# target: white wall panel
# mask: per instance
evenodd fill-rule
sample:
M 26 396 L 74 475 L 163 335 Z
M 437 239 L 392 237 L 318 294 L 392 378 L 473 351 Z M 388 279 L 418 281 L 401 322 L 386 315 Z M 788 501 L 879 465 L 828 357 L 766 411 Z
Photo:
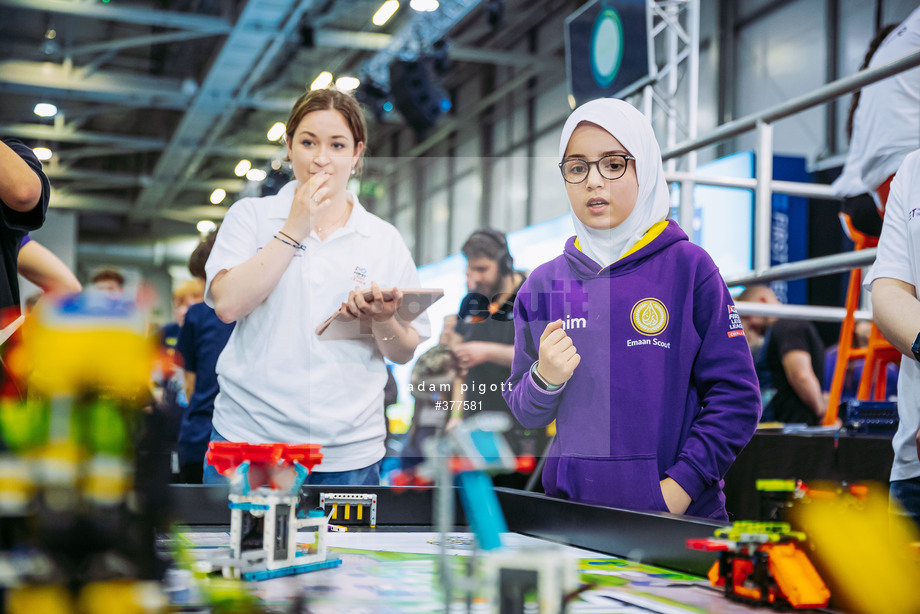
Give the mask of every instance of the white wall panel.
M 811 0 L 800 0 L 784 6 L 742 29 L 737 38 L 735 83 L 736 91 L 735 117 L 742 117 L 784 102 L 818 88 L 826 82 L 826 20 L 825 3 Z M 774 135 L 774 149 L 777 153 L 799 155 L 812 159 L 825 149 L 824 108 L 820 107 L 798 114 L 776 125 Z M 738 150 L 755 148 L 756 135 L 752 132 L 738 138 L 735 145 Z
M 512 132 L 511 133 L 511 144 L 516 145 L 521 143 L 528 137 L 527 118 L 527 105 L 526 88 L 522 86 L 520 90 L 513 95 L 514 105 L 511 111 Z
M 533 223 L 538 223 L 561 215 L 569 211 L 562 178 L 558 166 L 558 153 L 559 135 L 553 132 L 537 139 L 535 150 L 536 156 L 532 162 L 534 166 L 533 204 Z
M 446 147 L 438 147 L 429 152 L 429 157 L 425 158 L 424 171 L 424 191 L 427 193 L 434 189 L 442 188 L 447 185 L 449 177 L 448 172 L 448 160 Z M 445 141 L 442 145 L 446 145 Z
M 482 183 L 478 173 L 464 176 L 457 181 L 453 188 L 453 198 L 454 208 L 451 221 L 451 251 L 457 251 L 469 235 L 479 227 L 479 214 L 482 195 Z
M 538 91 L 540 92 L 535 99 L 535 130 L 539 131 L 548 126 L 563 123 L 570 112 L 567 98 L 568 94 L 568 86 L 564 74 L 551 77 L 540 77 Z
M 488 219 L 490 226 L 507 232 L 525 226 L 526 219 L 527 183 L 526 179 L 527 159 L 524 149 L 520 148 L 506 156 L 494 159 L 493 181 L 491 186 L 492 204 Z
M 470 172 L 475 172 L 478 174 L 480 166 L 480 145 L 478 135 L 471 135 L 468 133 L 465 139 L 459 140 L 455 149 L 455 176 L 464 175 Z
M 30 237 L 51 251 L 76 274 L 76 248 L 77 226 L 76 215 L 71 211 L 52 208 L 47 209 L 45 222 L 41 228 L 30 233 Z M 19 280 L 22 303 L 31 295 L 41 291 L 39 287 L 20 276 Z M 81 283 L 87 283 L 87 279 L 80 279 Z
M 840 0 L 840 27 L 838 47 L 838 58 L 837 69 L 839 78 L 854 74 L 862 63 L 869 42 L 874 34 L 873 22 L 875 9 L 873 4 L 857 0 Z M 837 99 L 837 112 L 838 116 L 837 131 L 838 152 L 845 152 L 848 148 L 848 141 L 845 126 L 852 96 L 848 95 Z
M 882 25 L 889 23 L 899 23 L 905 19 L 910 13 L 920 5 L 917 0 L 884 0 L 882 5 L 883 9 L 882 21 Z
M 448 248 L 447 243 L 449 215 L 447 197 L 448 193 L 446 188 L 435 191 L 427 196 L 423 209 L 423 237 L 422 242 L 423 262 L 430 262 L 448 256 Z

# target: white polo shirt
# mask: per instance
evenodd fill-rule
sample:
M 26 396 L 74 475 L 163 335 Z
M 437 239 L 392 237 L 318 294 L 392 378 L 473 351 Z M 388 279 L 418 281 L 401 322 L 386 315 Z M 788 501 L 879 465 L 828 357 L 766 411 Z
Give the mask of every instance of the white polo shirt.
M 873 192 L 889 177 L 896 172 L 908 153 L 920 148 L 920 67 L 916 67 L 863 88 L 854 119 L 853 145 L 859 144 L 862 159 L 861 180 Z M 891 62 L 920 49 L 920 8 L 917 8 L 894 30 L 884 40 L 870 61 L 869 68 L 875 68 Z
M 353 194 L 348 194 L 355 204 L 347 223 L 322 242 L 313 232 L 304 242 L 306 251 L 298 250 L 279 282 L 264 303 L 238 321 L 216 367 L 220 391 L 215 401 L 213 427 L 227 440 L 257 443 L 281 442 L 322 444 L 324 457 L 316 471 L 346 471 L 366 467 L 384 457 L 386 429 L 383 408 L 383 392 L 387 377 L 384 360 L 372 337 L 332 341 L 318 338 L 313 330 L 339 307 L 356 286 L 367 287 L 374 281 L 381 287 L 419 287 L 419 277 L 410 253 L 396 228 L 366 211 Z M 213 307 L 210 285 L 216 273 L 244 263 L 271 241 L 287 220 L 297 181 L 286 184 L 275 196 L 239 200 L 227 212 L 206 265 L 206 303 Z M 427 315 L 423 313 L 412 324 L 423 340 L 431 334 Z
M 876 259 L 865 281 L 865 288 L 870 290 L 874 280 L 881 278 L 891 278 L 912 284 L 920 301 L 920 151 L 916 151 L 906 158 L 892 182 Z M 914 438 L 920 424 L 920 362 L 902 355 L 898 383 L 898 408 L 900 423 L 893 440 L 895 456 L 890 480 L 903 480 L 920 476 L 920 467 Z

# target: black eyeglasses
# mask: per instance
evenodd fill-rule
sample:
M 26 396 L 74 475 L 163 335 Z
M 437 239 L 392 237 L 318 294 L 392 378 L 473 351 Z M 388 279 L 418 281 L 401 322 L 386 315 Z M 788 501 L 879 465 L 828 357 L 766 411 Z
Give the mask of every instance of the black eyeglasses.
M 575 158 L 564 160 L 559 164 L 564 180 L 569 183 L 576 184 L 585 181 L 589 174 L 591 165 L 596 165 L 598 171 L 602 177 L 608 180 L 616 180 L 623 176 L 627 169 L 628 160 L 637 160 L 632 156 L 621 154 L 615 154 L 602 157 L 596 161 L 590 161 L 579 158 Z

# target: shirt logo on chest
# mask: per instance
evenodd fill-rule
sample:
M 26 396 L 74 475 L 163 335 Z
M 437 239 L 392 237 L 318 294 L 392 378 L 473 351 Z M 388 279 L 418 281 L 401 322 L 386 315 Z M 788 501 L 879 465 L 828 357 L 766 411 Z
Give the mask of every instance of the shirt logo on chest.
M 363 267 L 356 266 L 353 274 L 352 280 L 357 282 L 361 284 L 366 284 L 367 273 L 367 269 Z
M 667 309 L 663 303 L 657 299 L 653 298 L 647 298 L 639 301 L 632 307 L 630 315 L 630 321 L 635 330 L 641 334 L 648 336 L 656 335 L 664 331 L 668 324 L 669 316 Z

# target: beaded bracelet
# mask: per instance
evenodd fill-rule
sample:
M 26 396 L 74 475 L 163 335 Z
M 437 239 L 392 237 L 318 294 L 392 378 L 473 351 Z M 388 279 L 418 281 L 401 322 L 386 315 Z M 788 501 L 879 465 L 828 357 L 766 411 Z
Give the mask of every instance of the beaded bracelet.
M 279 241 L 296 249 L 305 250 L 306 246 L 299 244 L 296 245 L 280 237 L 276 234 L 273 238 L 279 240 Z

